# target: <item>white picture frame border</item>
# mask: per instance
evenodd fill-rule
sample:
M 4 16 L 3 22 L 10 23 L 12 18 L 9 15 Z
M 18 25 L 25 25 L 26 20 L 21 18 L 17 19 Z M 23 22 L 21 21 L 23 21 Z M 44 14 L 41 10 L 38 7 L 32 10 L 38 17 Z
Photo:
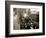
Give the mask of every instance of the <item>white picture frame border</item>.
M 31 6 L 25 5 L 10 5 L 10 35 L 19 34 L 23 34 L 34 33 L 39 33 L 43 31 L 42 28 L 43 28 L 42 23 L 42 17 L 43 19 L 42 14 L 43 16 L 42 10 L 42 6 L 40 6 L 34 5 L 36 6 L 30 5 Z M 35 29 L 23 30 L 13 30 L 13 8 L 38 8 L 39 10 L 39 29 Z

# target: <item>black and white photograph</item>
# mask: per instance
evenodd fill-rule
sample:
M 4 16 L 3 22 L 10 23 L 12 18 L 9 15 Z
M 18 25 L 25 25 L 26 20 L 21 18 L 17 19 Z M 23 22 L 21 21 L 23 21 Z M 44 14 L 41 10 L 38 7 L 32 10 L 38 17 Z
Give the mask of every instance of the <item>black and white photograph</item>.
M 40 35 L 44 35 L 44 3 L 40 3 L 32 2 L 20 2 L 18 1 L 19 2 L 15 1 L 10 2 L 12 1 L 8 2 L 10 1 L 5 1 L 6 3 L 6 7 L 5 5 L 6 11 L 5 9 L 6 13 L 6 37 L 10 37 L 19 36 L 27 36 Z
M 29 29 L 39 29 L 39 9 L 31 8 L 13 8 L 13 12 L 14 10 L 13 15 L 13 28 L 14 30 L 18 30 Z

